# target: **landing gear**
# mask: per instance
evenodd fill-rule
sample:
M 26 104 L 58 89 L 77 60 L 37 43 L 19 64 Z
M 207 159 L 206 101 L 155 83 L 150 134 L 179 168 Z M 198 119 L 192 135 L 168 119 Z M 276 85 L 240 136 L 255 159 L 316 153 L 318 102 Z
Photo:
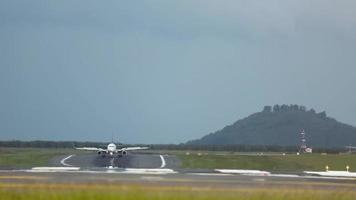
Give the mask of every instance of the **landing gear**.
M 101 154 L 102 159 L 103 158 L 106 156 L 105 153 L 101 152 L 98 152 L 99 157 Z

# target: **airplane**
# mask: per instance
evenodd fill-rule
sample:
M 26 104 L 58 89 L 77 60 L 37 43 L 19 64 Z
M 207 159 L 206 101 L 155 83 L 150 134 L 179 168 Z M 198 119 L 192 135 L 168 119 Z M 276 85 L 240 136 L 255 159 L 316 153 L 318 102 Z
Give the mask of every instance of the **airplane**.
M 118 154 L 119 158 L 120 157 L 127 154 L 127 151 L 141 150 L 148 149 L 148 147 L 131 147 L 117 148 L 117 145 L 112 142 L 109 144 L 108 144 L 106 149 L 94 147 L 83 147 L 77 148 L 75 149 L 82 150 L 93 151 L 97 151 L 97 153 L 103 157 L 105 157 L 106 154 L 108 154 L 111 156 L 115 155 L 113 154 Z

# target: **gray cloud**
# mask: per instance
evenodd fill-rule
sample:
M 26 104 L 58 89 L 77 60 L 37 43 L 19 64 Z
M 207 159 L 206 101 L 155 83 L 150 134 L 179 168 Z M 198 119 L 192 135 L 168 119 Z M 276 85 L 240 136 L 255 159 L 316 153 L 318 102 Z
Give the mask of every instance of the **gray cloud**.
M 2 99 L 0 106 L 0 139 L 110 140 L 112 132 L 116 132 L 123 142 L 176 143 L 199 137 L 258 110 L 265 104 L 286 103 L 297 103 L 323 110 L 341 121 L 356 125 L 354 115 L 356 98 L 352 93 L 354 77 L 356 18 L 354 1 L 250 1 L 204 1 L 107 1 L 99 3 L 95 1 L 0 1 L 0 92 Z

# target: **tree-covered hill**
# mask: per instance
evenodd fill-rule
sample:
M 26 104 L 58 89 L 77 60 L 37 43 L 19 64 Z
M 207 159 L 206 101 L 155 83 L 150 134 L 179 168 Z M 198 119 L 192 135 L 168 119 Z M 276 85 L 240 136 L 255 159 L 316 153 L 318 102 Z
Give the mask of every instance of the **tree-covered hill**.
M 300 144 L 300 137 L 299 133 L 303 130 L 306 132 L 307 146 L 328 148 L 335 147 L 342 147 L 351 144 L 356 145 L 356 128 L 352 126 L 339 122 L 334 119 L 327 116 L 325 112 L 317 113 L 313 109 L 307 110 L 304 106 L 292 105 L 276 105 L 274 106 L 265 106 L 262 112 L 255 113 L 224 128 L 223 129 L 205 136 L 200 139 L 190 141 L 186 144 L 199 144 L 210 145 L 235 144 L 258 145 L 284 145 L 288 146 Z

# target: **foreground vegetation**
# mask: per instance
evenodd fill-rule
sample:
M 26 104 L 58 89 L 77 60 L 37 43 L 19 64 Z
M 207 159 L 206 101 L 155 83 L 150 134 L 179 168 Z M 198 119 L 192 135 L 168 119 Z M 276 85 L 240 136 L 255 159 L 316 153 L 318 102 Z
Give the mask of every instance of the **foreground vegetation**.
M 68 149 L 62 148 L 57 149 L 55 148 L 0 148 L 0 168 L 21 168 L 25 167 L 44 166 L 48 166 L 50 160 L 56 156 L 77 153 L 81 153 L 73 149 L 67 148 Z
M 308 200 L 352 200 L 356 196 L 356 192 L 352 190 L 326 190 L 312 189 L 272 188 L 261 189 L 263 188 L 241 188 L 199 187 L 179 186 L 145 185 L 105 185 L 69 184 L 0 184 L 0 196 L 2 200 L 8 200 L 12 199 L 23 200 L 63 200 L 65 199 L 80 200 L 88 199 L 95 200 L 103 199 L 108 200 L 118 200 L 122 199 L 129 200 L 152 199 L 159 200 L 181 200 L 185 199 L 208 200 L 212 200 L 221 199 L 226 200 L 230 199 L 239 200 L 297 200 L 303 199 Z
M 217 168 L 244 169 L 252 169 L 278 171 L 293 171 L 316 170 L 325 170 L 325 166 L 329 166 L 330 170 L 346 170 L 346 165 L 350 166 L 350 171 L 356 171 L 356 154 L 346 154 L 342 155 L 336 154 L 329 154 L 325 155 L 321 154 L 305 154 L 301 155 L 291 154 L 284 155 L 280 154 L 272 155 L 240 155 L 232 153 L 204 152 L 200 153 L 196 152 L 192 152 L 188 155 L 182 152 L 181 153 L 175 152 L 175 153 L 181 160 L 183 168 L 208 168 L 213 169 Z

